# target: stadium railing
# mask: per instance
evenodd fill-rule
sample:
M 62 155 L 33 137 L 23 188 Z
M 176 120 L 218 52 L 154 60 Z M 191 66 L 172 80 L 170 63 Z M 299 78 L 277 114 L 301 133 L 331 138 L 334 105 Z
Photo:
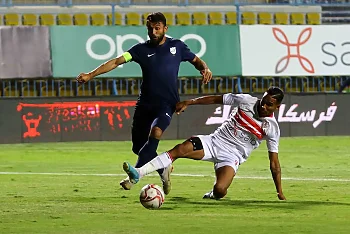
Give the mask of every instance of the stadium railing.
M 131 9 L 139 11 L 139 17 L 142 18 L 142 14 L 149 11 L 149 5 L 157 6 L 159 10 L 166 9 L 173 14 L 180 11 L 184 11 L 191 14 L 199 9 L 207 14 L 215 7 L 224 13 L 235 9 L 232 22 L 228 22 L 227 15 L 222 14 L 221 23 L 244 24 L 283 24 L 283 17 L 288 13 L 287 24 L 341 24 L 350 22 L 350 0 L 277 0 L 271 1 L 255 0 L 149 0 L 69 0 L 0 0 L 0 15 L 4 17 L 5 13 L 13 13 L 22 17 L 14 17 L 14 25 L 22 25 L 25 19 L 23 13 L 31 13 L 38 16 L 45 8 L 46 12 L 53 11 L 52 15 L 66 10 L 72 16 L 76 11 L 88 14 L 95 12 L 102 12 L 106 15 L 111 15 L 110 22 L 104 22 L 103 25 L 118 24 L 114 14 L 116 9 L 123 13 L 127 12 Z M 180 77 L 178 82 L 180 94 L 203 94 L 233 92 L 261 92 L 271 85 L 279 85 L 287 92 L 336 92 L 344 79 L 350 78 L 345 76 L 329 76 L 325 77 L 216 77 L 206 86 L 202 85 L 199 77 Z M 62 96 L 116 95 L 137 95 L 141 86 L 141 82 L 139 78 L 97 79 L 84 85 L 78 85 L 73 78 L 69 79 L 60 79 L 40 78 L 33 80 L 14 79 L 8 80 L 0 80 L 0 86 L 1 97 Z M 300 22 L 290 19 L 289 14 L 301 12 L 303 16 Z M 309 21 L 306 14 L 311 12 L 321 15 L 313 21 Z M 283 9 L 288 9 L 279 20 L 275 13 Z M 267 13 L 268 21 L 259 13 Z M 34 24 L 40 24 L 37 16 Z M 191 18 L 189 24 L 197 23 Z M 204 24 L 211 24 L 208 19 Z M 58 24 L 55 19 L 52 24 Z M 74 24 L 74 18 L 70 24 Z M 139 19 L 140 25 L 143 19 Z M 6 19 L 0 21 L 5 23 Z M 248 12 L 254 14 L 244 14 Z

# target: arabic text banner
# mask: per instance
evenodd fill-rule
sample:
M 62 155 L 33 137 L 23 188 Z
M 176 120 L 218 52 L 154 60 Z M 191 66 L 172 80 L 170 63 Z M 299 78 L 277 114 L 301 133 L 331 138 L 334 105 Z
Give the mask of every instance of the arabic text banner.
M 51 29 L 51 45 L 54 77 L 75 77 L 81 72 L 86 72 L 90 71 L 102 63 L 112 58 L 120 55 L 134 45 L 147 40 L 147 29 L 143 26 L 136 26 L 128 27 L 124 26 L 108 27 L 104 27 L 100 26 L 96 27 L 62 26 L 53 26 Z M 168 31 L 168 36 L 180 39 L 185 42 L 194 53 L 199 57 L 205 60 L 212 71 L 214 75 L 220 76 L 237 75 L 241 75 L 241 67 L 239 37 L 239 30 L 238 26 L 222 25 L 224 26 L 171 26 Z M 134 62 L 125 64 L 106 74 L 101 75 L 100 77 L 141 77 L 141 68 Z M 199 76 L 198 71 L 189 63 L 181 63 L 179 76 Z
M 240 35 L 242 63 L 242 72 L 244 76 L 299 76 L 340 75 L 350 75 L 350 39 L 349 34 L 345 33 L 350 31 L 350 25 L 329 25 L 315 26 L 307 25 L 303 26 L 295 25 L 289 25 L 285 26 L 281 25 L 240 25 Z
M 282 104 L 279 110 L 275 115 L 281 130 L 281 136 L 285 137 L 289 136 L 293 137 L 298 136 L 315 136 L 338 135 L 348 135 L 350 130 L 350 120 L 342 117 L 349 115 L 350 111 L 347 106 L 347 100 L 346 96 L 335 94 L 323 94 L 301 95 L 294 95 L 286 94 Z M 218 127 L 227 119 L 228 119 L 231 112 L 233 110 L 231 106 L 221 105 L 217 106 L 211 106 L 210 113 L 209 110 L 203 113 L 208 113 L 205 123 L 206 126 Z M 194 113 L 202 111 L 191 108 Z M 186 126 L 188 132 L 191 131 L 191 126 Z M 186 119 L 186 121 L 191 121 L 191 119 Z M 180 128 L 180 134 L 182 131 Z
M 0 103 L 7 114 L 0 115 L 0 141 L 0 143 L 41 142 L 74 141 L 91 141 L 121 140 L 126 141 L 131 139 L 131 132 L 130 128 L 136 100 L 131 97 L 118 98 L 114 97 L 88 97 L 83 99 L 79 98 L 45 98 L 41 99 L 29 98 L 1 99 Z M 350 118 L 345 118 L 350 114 L 347 95 L 332 94 L 294 95 L 286 94 L 279 111 L 275 115 L 280 127 L 282 137 L 348 135 L 350 131 Z M 232 110 L 232 106 L 220 105 L 199 105 L 189 107 L 183 115 L 174 115 L 171 124 L 164 135 L 164 139 L 183 139 L 195 135 L 212 133 L 228 118 Z M 195 98 L 195 96 L 182 96 L 181 100 Z

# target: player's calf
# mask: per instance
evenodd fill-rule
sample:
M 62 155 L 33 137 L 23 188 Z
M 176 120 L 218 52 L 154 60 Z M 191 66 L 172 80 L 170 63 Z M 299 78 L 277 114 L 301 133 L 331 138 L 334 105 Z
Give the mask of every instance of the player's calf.
M 214 186 L 213 190 L 213 194 L 216 199 L 220 199 L 226 196 L 227 192 L 227 187 L 221 184 L 217 183 Z

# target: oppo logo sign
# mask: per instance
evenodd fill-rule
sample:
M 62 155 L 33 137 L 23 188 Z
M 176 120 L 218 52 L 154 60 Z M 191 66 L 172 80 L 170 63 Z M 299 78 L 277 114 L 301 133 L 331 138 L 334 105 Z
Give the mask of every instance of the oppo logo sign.
M 106 60 L 111 58 L 116 55 L 120 55 L 124 53 L 123 46 L 124 43 L 129 40 L 133 40 L 139 43 L 145 42 L 144 38 L 136 34 L 116 35 L 115 39 L 107 35 L 103 34 L 97 34 L 92 36 L 87 40 L 86 45 L 86 51 L 89 56 L 94 59 L 99 60 Z M 185 34 L 179 39 L 186 43 L 187 40 L 197 40 L 200 44 L 200 50 L 195 54 L 199 57 L 202 57 L 206 52 L 207 48 L 206 41 L 200 36 L 196 34 Z M 93 51 L 93 44 L 98 41 L 104 41 L 109 47 L 106 53 L 102 54 L 97 51 Z M 170 37 L 172 36 L 166 35 Z

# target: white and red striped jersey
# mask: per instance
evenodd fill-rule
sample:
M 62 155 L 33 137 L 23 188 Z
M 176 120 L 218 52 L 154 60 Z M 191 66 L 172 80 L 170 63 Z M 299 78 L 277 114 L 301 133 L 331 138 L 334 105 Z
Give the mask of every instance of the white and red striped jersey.
M 268 151 L 273 152 L 278 152 L 280 133 L 279 126 L 274 116 L 266 117 L 259 117 L 257 108 L 260 103 L 260 99 L 247 94 L 233 94 L 229 93 L 223 95 L 223 104 L 233 106 L 234 108 L 229 117 L 215 132 L 211 134 L 213 142 L 216 146 L 234 154 L 240 158 L 240 164 L 247 160 L 252 151 L 258 147 L 264 139 L 266 140 Z

